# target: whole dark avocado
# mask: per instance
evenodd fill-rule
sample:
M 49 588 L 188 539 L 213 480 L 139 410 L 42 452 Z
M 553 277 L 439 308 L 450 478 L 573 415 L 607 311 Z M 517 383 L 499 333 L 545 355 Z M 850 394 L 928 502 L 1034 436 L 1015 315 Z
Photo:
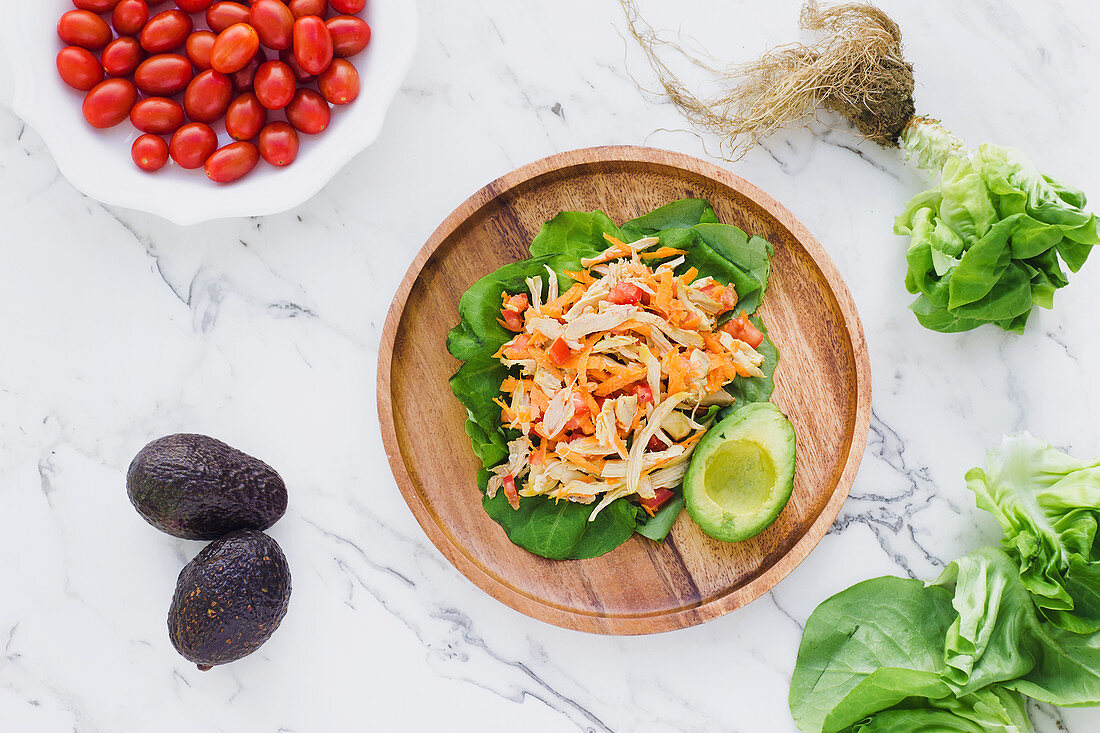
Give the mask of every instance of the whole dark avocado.
M 286 612 L 291 592 L 291 576 L 284 554 L 274 539 L 259 531 L 241 530 L 210 543 L 180 572 L 168 617 L 169 636 L 173 645 L 180 654 L 203 670 L 242 658 L 259 648 L 277 628 Z
M 169 534 L 186 539 L 216 539 L 238 529 L 267 529 L 285 513 L 287 505 L 287 490 L 282 478 L 267 464 L 208 436 L 195 434 L 176 434 L 154 440 L 144 447 L 130 464 L 127 475 L 127 494 L 139 513 L 153 526 Z

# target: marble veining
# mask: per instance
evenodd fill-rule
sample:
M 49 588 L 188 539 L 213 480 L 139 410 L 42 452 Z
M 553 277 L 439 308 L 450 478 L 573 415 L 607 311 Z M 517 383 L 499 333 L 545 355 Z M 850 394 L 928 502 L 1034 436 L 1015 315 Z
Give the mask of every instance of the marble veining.
M 976 508 L 962 477 L 1005 432 L 1026 429 L 1083 456 L 1100 453 L 1095 417 L 1100 401 L 1100 353 L 1090 315 L 1100 306 L 1100 264 L 1089 263 L 1021 338 L 986 329 L 954 337 L 922 331 L 906 308 L 903 241 L 891 234 L 893 217 L 925 182 L 894 152 L 859 140 L 832 116 L 771 138 L 729 167 L 784 202 L 821 241 L 843 274 L 860 309 L 872 359 L 874 408 L 867 449 L 849 500 L 817 549 L 776 589 L 736 613 L 690 629 L 649 637 L 600 637 L 565 631 L 521 616 L 482 593 L 450 566 L 420 532 L 388 471 L 375 412 L 375 367 L 382 323 L 397 284 L 425 238 L 464 197 L 515 166 L 564 149 L 607 144 L 650 144 L 708 158 L 721 150 L 717 138 L 694 133 L 658 95 L 645 59 L 625 37 L 617 2 L 423 1 L 419 52 L 380 138 L 309 202 L 283 214 L 178 227 L 153 216 L 98 204 L 67 184 L 38 135 L 11 112 L 11 71 L 0 65 L 0 313 L 0 660 L 0 730 L 93 733 L 116 731 L 333 731 L 352 730 L 765 732 L 793 730 L 785 702 L 802 625 L 817 603 L 852 583 L 884 572 L 931 580 L 952 559 L 999 536 L 994 521 Z M 965 139 L 1019 145 L 1045 170 L 1100 197 L 1097 138 L 1100 9 L 1085 3 L 881 0 L 900 25 L 916 73 L 918 110 L 938 117 Z M 144 524 L 125 499 L 124 474 L 132 455 L 152 437 L 179 431 L 209 432 L 277 466 L 291 490 L 289 514 L 271 530 L 291 561 L 295 592 L 283 627 L 257 654 L 230 666 L 202 674 L 172 651 L 164 623 L 177 572 L 202 544 L 168 538 Z M 722 60 L 744 60 L 795 37 L 799 3 L 642 0 L 641 8 L 657 27 L 678 29 Z M 1037 731 L 1087 733 L 1100 727 L 1100 711 L 1030 706 Z

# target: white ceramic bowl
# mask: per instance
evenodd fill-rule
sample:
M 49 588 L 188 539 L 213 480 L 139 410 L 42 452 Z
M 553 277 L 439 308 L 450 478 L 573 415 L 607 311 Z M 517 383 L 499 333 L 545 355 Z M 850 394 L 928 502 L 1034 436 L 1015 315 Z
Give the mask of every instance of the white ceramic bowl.
M 210 181 L 201 169 L 186 171 L 171 162 L 153 175 L 140 171 L 130 159 L 130 146 L 139 133 L 128 120 L 113 128 L 99 131 L 85 122 L 81 110 L 84 93 L 71 88 L 58 77 L 55 58 L 64 44 L 57 38 L 56 25 L 62 13 L 73 8 L 72 0 L 39 0 L 14 4 L 8 11 L 8 21 L 0 25 L 0 43 L 8 52 L 14 77 L 13 109 L 43 137 L 62 173 L 78 189 L 101 202 L 154 213 L 182 225 L 226 217 L 262 215 L 283 211 L 304 202 L 322 188 L 346 163 L 378 137 L 387 109 L 411 65 L 417 34 L 415 0 L 369 0 L 361 16 L 372 26 L 372 36 L 368 49 L 351 59 L 360 73 L 360 95 L 352 104 L 334 108 L 330 127 L 318 136 L 302 135 L 298 158 L 287 168 L 277 168 L 262 161 L 249 175 L 231 184 L 219 185 Z M 231 142 L 222 127 L 220 144 Z M 169 9 L 169 5 L 157 5 L 152 13 Z M 274 113 L 268 119 L 282 119 L 281 113 Z

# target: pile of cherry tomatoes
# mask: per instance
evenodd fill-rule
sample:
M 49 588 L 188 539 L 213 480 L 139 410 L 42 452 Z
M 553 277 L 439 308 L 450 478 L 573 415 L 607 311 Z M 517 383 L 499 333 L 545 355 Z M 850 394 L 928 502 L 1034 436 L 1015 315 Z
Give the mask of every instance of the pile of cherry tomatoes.
M 359 95 L 359 78 L 355 66 L 346 59 L 362 51 L 370 41 L 371 29 L 358 15 L 367 0 L 253 0 L 249 3 L 207 0 L 176 0 L 174 8 L 154 14 L 149 10 L 167 0 L 72 0 L 76 8 L 63 14 L 57 25 L 58 36 L 66 45 L 57 55 L 57 70 L 66 84 L 86 93 L 82 114 L 93 127 L 110 128 L 128 119 L 142 134 L 134 141 L 130 155 L 141 170 L 156 171 L 171 159 L 185 170 L 204 167 L 208 178 L 221 184 L 236 180 L 253 169 L 261 158 L 275 166 L 288 166 L 296 157 L 299 145 L 298 133 L 319 134 L 330 124 L 331 106 L 348 104 Z M 224 118 L 224 131 L 236 141 L 219 148 L 218 134 L 212 126 Z M 268 118 L 279 111 L 286 120 Z M 210 30 L 195 27 L 202 20 Z

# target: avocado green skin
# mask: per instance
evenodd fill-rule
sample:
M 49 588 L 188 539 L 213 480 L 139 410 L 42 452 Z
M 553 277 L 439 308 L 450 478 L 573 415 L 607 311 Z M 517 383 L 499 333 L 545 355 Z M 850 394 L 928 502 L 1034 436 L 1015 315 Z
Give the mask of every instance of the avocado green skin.
M 287 505 L 287 490 L 282 478 L 268 465 L 211 437 L 193 434 L 176 434 L 154 440 L 142 449 L 130 464 L 127 475 L 127 490 L 130 500 L 142 517 L 155 527 L 169 534 L 186 539 L 216 539 L 236 529 L 267 529 L 285 513 Z
M 239 530 L 207 545 L 180 573 L 168 616 L 168 629 L 172 644 L 181 655 L 203 669 L 240 659 L 260 647 L 278 627 L 286 612 L 291 592 L 290 570 L 284 555 L 276 541 L 260 531 Z
M 796 436 L 792 425 L 773 403 L 766 402 L 748 404 L 738 409 L 707 431 L 693 453 L 683 484 L 684 498 L 689 514 L 704 532 L 713 538 L 729 542 L 743 541 L 752 538 L 772 524 L 785 507 L 792 493 L 796 460 Z M 771 458 L 776 470 L 776 475 L 766 507 L 758 514 L 749 516 L 732 514 L 711 499 L 705 489 L 706 458 L 730 438 L 750 438 L 762 446 Z

